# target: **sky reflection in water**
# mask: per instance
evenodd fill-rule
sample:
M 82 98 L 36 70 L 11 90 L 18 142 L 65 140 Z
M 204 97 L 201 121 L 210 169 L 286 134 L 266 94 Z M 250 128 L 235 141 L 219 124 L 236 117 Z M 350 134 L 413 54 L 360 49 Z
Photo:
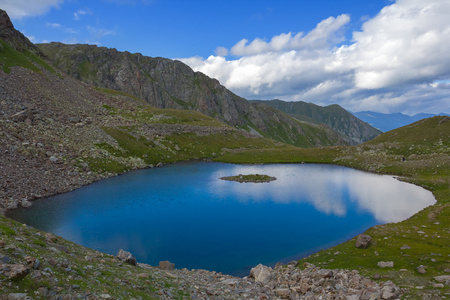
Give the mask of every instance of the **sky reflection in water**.
M 271 265 L 279 261 L 287 261 L 342 242 L 377 224 L 399 221 L 436 202 L 430 192 L 416 186 L 399 181 L 389 176 L 381 176 L 338 166 L 324 165 L 268 165 L 246 166 L 216 163 L 195 162 L 174 164 L 163 168 L 134 171 L 87 186 L 73 192 L 59 195 L 34 202 L 33 208 L 29 210 L 21 209 L 13 211 L 8 215 L 19 221 L 56 234 L 85 246 L 115 255 L 120 248 L 131 251 L 139 261 L 155 265 L 162 260 L 171 260 L 179 268 L 202 268 L 237 275 L 247 275 L 250 268 L 260 263 Z M 223 176 L 256 173 L 278 177 L 276 181 L 268 183 L 239 183 L 220 180 Z

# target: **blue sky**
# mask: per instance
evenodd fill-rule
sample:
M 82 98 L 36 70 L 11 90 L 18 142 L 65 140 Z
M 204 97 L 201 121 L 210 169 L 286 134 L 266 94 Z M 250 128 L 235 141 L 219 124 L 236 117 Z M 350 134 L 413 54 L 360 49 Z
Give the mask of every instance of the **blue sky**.
M 350 0 L 346 1 L 326 0 L 305 1 L 271 0 L 220 1 L 144 0 L 0 0 L 0 7 L 8 12 L 15 26 L 35 43 L 57 41 L 65 43 L 86 43 L 115 48 L 121 51 L 138 52 L 148 56 L 158 56 L 182 60 L 194 69 L 217 79 L 235 93 L 248 99 L 281 99 L 289 101 L 305 101 L 323 105 L 336 103 L 352 111 L 371 110 L 379 112 L 429 113 L 450 112 L 450 21 L 450 0 Z

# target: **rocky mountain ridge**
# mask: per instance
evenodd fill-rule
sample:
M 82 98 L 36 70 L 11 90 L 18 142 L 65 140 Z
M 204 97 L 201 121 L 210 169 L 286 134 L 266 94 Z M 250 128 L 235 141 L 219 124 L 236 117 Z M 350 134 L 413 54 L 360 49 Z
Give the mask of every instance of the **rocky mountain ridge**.
M 307 103 L 302 101 L 288 102 L 276 99 L 274 100 L 255 100 L 250 102 L 257 103 L 263 103 L 279 110 L 299 120 L 320 124 L 325 124 L 334 130 L 342 134 L 351 145 L 357 145 L 372 139 L 381 133 L 381 131 L 362 121 L 349 112 L 344 109 L 339 105 L 335 104 L 324 107 L 319 106 L 312 103 Z
M 200 72 L 195 72 L 182 62 L 159 57 L 155 58 L 147 57 L 138 53 L 120 52 L 116 50 L 92 45 L 67 45 L 59 43 L 38 44 L 41 50 L 50 58 L 52 63 L 62 71 L 75 78 L 94 86 L 122 91 L 142 99 L 155 107 L 162 108 L 188 109 L 198 111 L 235 127 L 240 128 L 259 135 L 302 147 L 312 147 L 334 145 L 346 145 L 345 138 L 325 125 L 299 121 L 284 114 L 277 110 L 261 104 L 253 104 L 229 91 L 216 80 L 212 79 Z

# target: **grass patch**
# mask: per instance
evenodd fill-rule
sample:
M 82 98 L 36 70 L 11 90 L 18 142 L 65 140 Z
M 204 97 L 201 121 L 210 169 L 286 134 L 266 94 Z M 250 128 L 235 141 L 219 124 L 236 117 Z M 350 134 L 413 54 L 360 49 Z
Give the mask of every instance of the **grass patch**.
M 0 40 L 0 64 L 2 65 L 4 73 L 10 73 L 10 67 L 18 66 L 29 69 L 37 73 L 42 71 L 30 61 L 25 54 L 14 49 L 1 39 Z
M 11 236 L 15 235 L 16 233 L 14 229 L 12 229 L 9 227 L 5 225 L 0 223 L 0 229 L 3 234 L 10 237 Z

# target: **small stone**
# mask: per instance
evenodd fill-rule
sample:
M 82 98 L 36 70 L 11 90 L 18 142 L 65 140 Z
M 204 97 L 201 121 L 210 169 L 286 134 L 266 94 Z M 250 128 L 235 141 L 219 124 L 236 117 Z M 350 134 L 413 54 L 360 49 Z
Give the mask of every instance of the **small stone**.
M 436 284 L 433 284 L 433 287 L 436 288 L 444 288 L 444 284 L 440 283 Z
M 108 294 L 102 294 L 101 293 L 100 298 L 105 299 L 111 299 L 112 297 Z
M 46 287 L 40 287 L 38 290 L 39 294 L 44 297 L 46 297 L 48 294 L 48 288 Z
M 7 299 L 10 300 L 24 300 L 33 299 L 26 294 L 22 293 L 12 293 L 10 294 L 9 294 Z
M 424 266 L 420 266 L 417 268 L 417 272 L 421 274 L 426 274 L 427 273 L 425 267 Z
M 407 245 L 404 245 L 399 249 L 404 250 L 411 249 L 411 247 Z
M 140 278 L 149 278 L 149 274 L 147 273 L 139 273 L 137 276 Z
M 370 244 L 372 240 L 372 237 L 368 235 L 364 234 L 360 234 L 357 239 L 356 244 L 355 242 L 355 247 L 359 249 L 366 249 Z
M 122 249 L 120 249 L 117 255 L 117 259 L 118 258 L 123 261 L 130 264 L 135 266 L 137 265 L 137 261 L 135 257 L 129 252 Z
M 390 261 L 381 261 L 377 263 L 378 266 L 382 268 L 389 267 L 394 267 L 394 262 Z
M 159 264 L 159 268 L 163 270 L 174 270 L 175 266 L 175 264 L 170 262 L 171 261 L 160 261 Z
M 50 241 L 51 242 L 55 242 L 57 241 L 57 237 L 51 233 L 46 233 L 45 235 L 46 239 Z
M 285 299 L 289 299 L 290 295 L 290 290 L 287 288 L 278 288 L 276 289 L 275 290 L 275 294 L 280 297 Z

